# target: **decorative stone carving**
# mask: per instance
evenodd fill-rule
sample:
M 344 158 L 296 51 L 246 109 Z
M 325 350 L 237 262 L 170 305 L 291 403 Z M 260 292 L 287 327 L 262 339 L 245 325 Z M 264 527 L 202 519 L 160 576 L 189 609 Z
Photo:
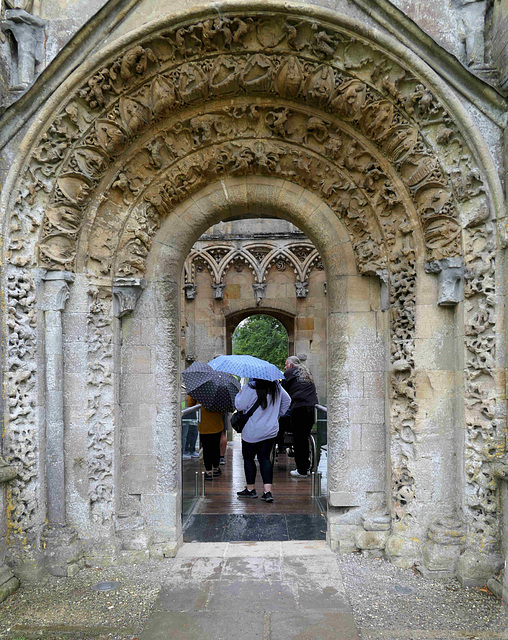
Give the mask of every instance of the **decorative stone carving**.
M 460 220 L 465 220 L 465 287 L 466 497 L 465 516 L 471 531 L 470 553 L 487 555 L 499 544 L 498 491 L 486 464 L 503 450 L 503 410 L 495 399 L 494 369 L 496 336 L 493 324 L 495 297 L 495 234 L 489 220 L 489 195 L 466 139 L 432 87 L 415 70 L 364 37 L 323 21 L 318 23 L 301 14 L 275 9 L 253 11 L 241 19 L 232 13 L 191 23 L 168 25 L 101 63 L 45 125 L 20 174 L 19 189 L 11 197 L 7 257 L 11 265 L 31 266 L 37 254 L 40 266 L 74 269 L 81 228 L 91 229 L 90 243 L 78 246 L 91 257 L 86 267 L 98 276 L 126 275 L 142 277 L 154 234 L 173 207 L 213 180 L 229 175 L 261 174 L 280 177 L 311 190 L 339 216 L 350 236 L 360 273 L 389 272 L 391 354 L 390 413 L 394 542 L 386 546 L 394 550 L 411 520 L 416 489 L 412 469 L 418 444 L 415 432 L 414 328 L 415 256 L 413 233 L 423 229 L 426 261 L 458 258 L 462 251 Z M 99 463 L 101 449 L 110 435 L 107 431 L 93 456 L 93 494 L 102 505 L 111 503 L 110 466 Z M 102 428 L 91 381 L 89 438 Z M 90 353 L 90 379 L 110 365 L 109 355 L 96 359 Z M 104 188 L 92 226 L 88 210 L 99 184 Z M 186 106 L 200 101 L 200 126 L 192 126 Z M 227 109 L 215 102 L 217 96 L 228 95 Z M 23 389 L 34 383 L 32 371 L 22 381 Z M 116 238 L 110 247 L 104 241 L 105 229 Z M 113 164 L 122 152 L 122 166 L 113 171 Z M 35 252 L 35 230 L 39 229 L 39 251 Z M 105 468 L 105 492 L 98 478 Z M 175 115 L 170 125 L 164 119 L 170 111 Z M 28 410 L 29 434 L 34 403 Z M 88 328 L 108 335 L 99 325 Z
M 88 326 L 87 336 L 89 348 L 88 361 L 88 462 L 89 488 L 89 502 L 91 521 L 100 525 L 110 526 L 112 523 L 114 488 L 114 424 L 113 407 L 114 403 L 113 374 L 113 333 L 110 309 L 112 304 L 111 293 L 106 288 L 91 287 L 89 294 L 90 304 L 87 320 Z
M 295 283 L 296 295 L 297 298 L 303 298 L 307 297 L 308 291 L 308 283 L 307 281 L 305 282 L 297 282 Z
M 222 300 L 224 298 L 225 284 L 220 283 L 218 284 L 212 284 L 213 294 L 214 299 Z
M 463 288 L 464 266 L 462 258 L 445 258 L 443 259 L 425 263 L 425 271 L 428 273 L 439 273 L 438 280 L 439 291 L 438 296 L 438 305 L 443 306 L 452 306 L 459 303 L 463 300 Z
M 390 306 L 389 281 L 389 274 L 387 270 L 384 270 L 377 273 L 380 280 L 380 307 L 381 311 L 387 311 Z
M 114 297 L 113 312 L 113 316 L 120 318 L 133 311 L 145 286 L 145 280 L 138 278 L 118 278 L 114 280 L 113 289 L 113 299 Z
M 184 285 L 185 297 L 186 299 L 191 300 L 195 299 L 197 294 L 197 285 L 193 283 L 187 283 Z
M 25 89 L 35 80 L 37 65 L 43 61 L 44 49 L 44 29 L 46 22 L 30 14 L 23 7 L 5 10 L 5 19 L 0 22 L 0 26 L 3 32 L 11 35 L 12 41 L 10 90 L 20 90 Z M 18 5 L 26 5 L 30 3 L 14 3 Z
M 257 280 L 262 283 L 266 282 L 270 270 L 273 264 L 280 271 L 285 269 L 288 264 L 292 267 L 297 279 L 295 285 L 297 297 L 305 297 L 306 293 L 300 296 L 301 284 L 308 283 L 308 277 L 312 269 L 322 266 L 321 258 L 316 250 L 310 242 L 296 242 L 292 240 L 282 247 L 274 242 L 253 243 L 250 240 L 246 242 L 236 242 L 235 249 L 231 246 L 217 246 L 212 243 L 198 251 L 194 249 L 185 261 L 184 271 L 187 278 L 192 277 L 194 270 L 198 270 L 200 265 L 205 264 L 210 272 L 212 278 L 221 283 L 229 269 L 233 266 L 238 272 L 238 265 L 242 268 L 244 264 L 248 266 Z M 187 299 L 187 289 L 196 296 L 195 284 L 184 284 Z M 218 292 L 221 284 L 211 284 Z
M 7 349 L 6 386 L 5 390 L 8 410 L 3 443 L 3 454 L 7 463 L 18 470 L 17 477 L 11 480 L 6 489 L 6 496 L 9 507 L 7 514 L 7 523 L 8 533 L 12 544 L 29 553 L 34 540 L 36 527 L 45 516 L 39 511 L 39 504 L 44 504 L 37 480 L 37 469 L 39 465 L 39 452 L 35 413 L 37 404 L 35 304 L 36 298 L 35 285 L 30 274 L 24 270 L 17 269 L 6 272 L 6 335 Z
M 485 17 L 488 3 L 484 0 L 456 0 L 459 10 L 459 22 L 461 39 L 464 44 L 465 51 L 466 65 L 475 67 L 483 65 L 485 57 Z
M 348 35 L 298 19 L 298 27 L 281 26 L 280 17 L 269 18 L 281 36 L 276 38 L 270 60 L 264 53 L 264 30 L 256 28 L 265 20 L 254 14 L 247 19 L 248 29 L 238 28 L 232 40 L 217 28 L 213 20 L 170 30 L 131 49 L 100 69 L 80 92 L 97 118 L 97 139 L 103 152 L 111 156 L 149 126 L 149 112 L 158 119 L 165 111 L 155 107 L 174 91 L 172 86 L 179 85 L 184 103 L 202 95 L 208 101 L 225 91 L 233 97 L 239 92 L 251 91 L 284 97 L 287 90 L 273 77 L 272 68 L 275 56 L 281 73 L 296 77 L 289 92 L 294 99 L 314 102 L 326 111 L 338 114 L 349 121 L 393 159 L 419 213 L 427 220 L 437 216 L 432 228 L 437 224 L 442 233 L 432 232 L 446 238 L 446 256 L 432 255 L 436 258 L 457 255 L 460 249 L 452 227 L 443 235 L 443 215 L 450 227 L 455 216 L 446 174 L 432 158 L 434 151 L 398 106 L 404 104 L 407 112 L 425 122 L 432 104 L 433 119 L 442 108 L 425 86 L 399 67 L 400 61 L 386 61 L 387 54 L 355 40 L 355 55 L 363 56 L 366 65 L 358 67 L 349 63 Z M 199 116 L 203 128 L 179 129 L 188 139 L 184 142 L 166 144 L 161 137 L 145 145 L 154 167 L 190 150 L 188 131 L 199 131 L 199 142 L 224 136 L 230 129 L 219 116 Z M 343 148 L 347 168 L 359 167 L 353 148 L 328 131 L 330 125 L 321 118 L 310 116 L 300 141 L 307 146 L 326 145 L 331 159 Z M 294 137 L 299 129 L 287 108 L 269 111 L 277 116 L 276 120 L 257 117 L 256 109 L 248 106 L 254 120 L 241 124 L 240 111 L 230 111 L 226 119 L 238 120 L 244 130 L 266 123 L 275 137 Z M 66 243 L 73 238 L 49 236 L 51 243 L 41 242 L 41 252 L 49 264 L 53 259 L 74 260 L 72 247 Z M 117 97 L 140 72 L 139 68 L 159 73 L 147 89 L 131 97 Z M 263 151 L 264 143 L 259 142 L 257 149 L 238 158 L 239 166 L 248 166 L 253 158 L 259 164 L 268 159 L 267 168 L 275 162 Z M 305 46 L 316 56 L 316 63 L 300 62 L 297 57 Z M 362 69 L 361 75 L 375 84 L 378 94 L 361 79 L 350 77 L 351 70 Z M 81 106 L 76 102 L 66 108 L 65 118 L 76 117 Z M 205 63 L 208 50 L 215 52 L 225 46 L 224 55 Z M 393 76 L 376 73 L 377 68 L 393 69 Z M 322 62 L 334 57 L 335 71 Z M 440 253 L 442 246 L 433 247 L 430 239 L 429 252 Z M 173 108 L 182 106 L 171 97 L 168 104 Z M 87 138 L 87 148 L 91 150 L 95 143 L 93 138 Z M 295 74 L 308 75 L 308 79 L 298 81 Z M 471 157 L 463 154 L 463 164 L 471 163 Z M 325 181 L 324 187 L 328 192 L 334 186 Z M 188 57 L 200 57 L 199 66 Z M 440 198 L 434 197 L 437 184 L 440 189 Z M 452 122 L 444 113 L 440 121 Z M 120 187 L 130 189 L 125 178 Z M 470 170 L 481 179 L 476 169 L 471 165 Z M 460 134 L 453 129 L 454 136 L 459 140 Z M 406 77 L 404 86 L 397 79 Z M 204 41 L 195 39 L 198 32 Z M 163 55 L 155 53 L 162 47 Z M 116 99 L 119 109 L 113 109 Z M 167 80 L 170 69 L 172 81 Z M 101 178 L 97 173 L 94 183 Z M 103 166 L 101 174 L 109 167 Z
M 254 283 L 252 286 L 256 303 L 256 305 L 259 305 L 266 295 L 266 284 L 264 283 Z

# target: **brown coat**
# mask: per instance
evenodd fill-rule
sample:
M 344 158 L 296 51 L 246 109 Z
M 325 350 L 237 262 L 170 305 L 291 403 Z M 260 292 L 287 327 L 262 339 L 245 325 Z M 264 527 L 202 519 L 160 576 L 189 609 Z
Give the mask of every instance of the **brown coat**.
M 201 411 L 201 416 L 202 418 L 198 428 L 199 433 L 204 434 L 211 434 L 220 432 L 224 429 L 222 414 L 221 412 L 215 412 L 209 411 L 202 406 Z M 189 407 L 199 404 L 189 395 L 187 398 L 187 403 Z

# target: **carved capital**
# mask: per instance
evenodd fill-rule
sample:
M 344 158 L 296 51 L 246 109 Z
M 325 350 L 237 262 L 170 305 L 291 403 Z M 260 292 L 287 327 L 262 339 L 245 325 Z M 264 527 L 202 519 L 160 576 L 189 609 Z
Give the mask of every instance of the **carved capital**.
M 462 301 L 463 297 L 464 262 L 463 258 L 446 258 L 429 262 L 425 264 L 425 271 L 428 273 L 437 273 L 439 290 L 438 297 L 438 306 L 452 306 Z
M 113 315 L 118 318 L 120 318 L 133 311 L 145 286 L 145 280 L 138 278 L 118 278 L 114 281 L 113 288 L 113 295 L 114 299 L 113 308 Z
M 219 283 L 221 284 L 212 284 L 213 294 L 214 299 L 222 300 L 224 298 L 225 284 Z
M 197 292 L 197 285 L 194 283 L 188 283 L 184 285 L 185 297 L 188 300 L 192 300 L 196 298 Z
M 296 296 L 298 298 L 306 298 L 308 293 L 308 282 L 306 281 L 304 282 L 295 282 Z
M 0 454 L 0 484 L 7 482 L 15 478 L 18 474 L 17 470 L 11 465 L 6 462 Z
M 64 309 L 70 293 L 68 283 L 74 281 L 74 274 L 67 271 L 49 271 L 43 276 L 44 288 L 42 307 L 42 311 L 61 311 Z
M 264 283 L 254 283 L 252 286 L 256 303 L 256 304 L 260 304 L 261 301 L 265 298 L 266 294 L 266 284 Z

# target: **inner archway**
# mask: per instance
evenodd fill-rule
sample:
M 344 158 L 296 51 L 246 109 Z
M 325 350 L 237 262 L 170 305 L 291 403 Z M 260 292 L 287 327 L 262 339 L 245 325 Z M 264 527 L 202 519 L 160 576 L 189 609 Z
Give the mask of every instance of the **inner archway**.
M 279 318 L 284 318 L 294 334 L 294 324 L 288 317 L 280 313 L 276 315 L 267 311 L 261 312 L 251 312 L 236 323 L 231 340 L 231 354 L 251 354 L 276 365 L 279 369 L 284 370 L 284 364 L 289 355 L 293 355 L 294 347 L 294 335 L 290 339 L 287 327 Z M 253 340 L 248 339 L 252 336 Z

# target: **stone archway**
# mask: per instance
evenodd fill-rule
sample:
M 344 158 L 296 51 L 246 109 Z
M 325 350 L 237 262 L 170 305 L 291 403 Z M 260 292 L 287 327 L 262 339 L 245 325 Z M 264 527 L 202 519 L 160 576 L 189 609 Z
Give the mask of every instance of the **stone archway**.
M 226 346 L 228 354 L 232 353 L 232 340 L 234 332 L 242 320 L 254 315 L 268 315 L 273 317 L 279 321 L 286 330 L 288 337 L 288 355 L 294 355 L 295 331 L 295 318 L 285 312 L 270 308 L 251 308 L 243 311 L 230 314 L 226 318 Z
M 119 508 L 119 333 L 129 333 L 137 318 L 129 315 L 146 280 L 161 288 L 161 335 L 172 335 L 175 343 L 164 352 L 160 384 L 167 405 L 158 413 L 153 437 L 160 444 L 157 424 L 177 425 L 174 391 L 178 355 L 168 309 L 179 296 L 179 275 L 168 279 L 173 263 L 181 266 L 183 251 L 201 223 L 199 204 L 208 189 L 216 200 L 216 220 L 264 207 L 263 180 L 272 206 L 276 200 L 287 217 L 301 217 L 303 227 L 325 256 L 325 248 L 349 246 L 347 273 L 361 273 L 360 296 L 341 294 L 342 272 L 330 276 L 329 355 L 333 376 L 329 381 L 329 401 L 334 413 L 336 458 L 331 467 L 339 480 L 339 451 L 347 450 L 351 418 L 344 403 L 348 382 L 342 373 L 350 338 L 347 315 L 339 304 L 353 305 L 350 313 L 380 298 L 389 318 L 385 415 L 390 467 L 387 466 L 389 529 L 387 554 L 398 563 L 412 563 L 421 556 L 429 523 L 445 545 L 466 521 L 467 551 L 458 565 L 465 582 L 496 567 L 499 527 L 499 491 L 489 465 L 504 452 L 496 317 L 496 227 L 491 222 L 502 209 L 501 189 L 484 145 L 459 103 L 447 92 L 446 84 L 402 46 L 347 19 L 311 9 L 241 3 L 226 5 L 220 19 L 205 10 L 149 26 L 113 45 L 81 68 L 51 100 L 28 136 L 3 196 L 6 222 L 6 302 L 11 311 L 5 327 L 9 344 L 5 450 L 24 471 L 11 489 L 10 530 L 23 548 L 47 519 L 39 474 L 42 463 L 38 434 L 44 423 L 35 412 L 37 386 L 45 389 L 47 478 L 54 469 L 56 509 L 50 509 L 50 524 L 62 525 L 66 517 L 85 537 L 114 539 L 113 515 L 125 514 L 115 529 L 128 532 L 136 516 Z M 88 374 L 87 408 L 66 402 L 62 388 L 51 384 L 54 369 L 47 358 L 44 376 L 34 366 L 44 345 L 56 364 L 65 356 L 65 336 L 71 336 L 73 319 L 88 338 L 79 367 Z M 154 554 L 178 542 L 178 527 L 172 516 L 178 501 L 178 472 L 173 450 L 158 449 L 160 457 L 168 456 L 153 479 L 159 494 L 167 496 L 165 516 L 157 519 L 149 506 L 146 512 L 153 535 L 145 546 Z M 84 471 L 75 470 L 66 486 L 63 473 L 64 423 L 69 433 L 86 415 Z M 426 324 L 425 313 L 442 334 L 442 346 L 463 336 L 464 392 L 455 393 L 455 363 L 446 363 L 446 353 L 419 327 Z M 362 526 L 357 510 L 331 520 L 329 538 L 352 545 Z M 461 303 L 460 283 L 466 261 L 466 302 L 454 317 L 453 309 L 437 309 L 425 271 L 439 274 L 439 305 L 450 306 Z M 445 481 L 460 488 L 451 495 L 440 485 L 429 495 L 425 482 L 431 474 L 426 461 L 436 456 Z M 358 507 L 348 492 L 331 489 L 330 502 L 335 507 Z M 35 321 L 36 288 L 43 289 L 45 329 Z M 244 192 L 239 210 L 230 204 L 229 181 Z M 158 238 L 170 218 L 172 243 L 162 244 Z M 251 201 L 245 184 L 257 179 L 257 198 Z M 435 423 L 438 414 L 445 425 L 440 446 Z M 79 383 L 67 367 L 64 384 Z M 114 294 L 116 321 L 108 316 Z M 20 368 L 20 360 L 29 358 L 29 370 Z M 74 512 L 69 497 L 80 497 Z M 432 551 L 427 546 L 427 563 L 432 566 Z M 154 267 L 157 255 L 166 268 Z

